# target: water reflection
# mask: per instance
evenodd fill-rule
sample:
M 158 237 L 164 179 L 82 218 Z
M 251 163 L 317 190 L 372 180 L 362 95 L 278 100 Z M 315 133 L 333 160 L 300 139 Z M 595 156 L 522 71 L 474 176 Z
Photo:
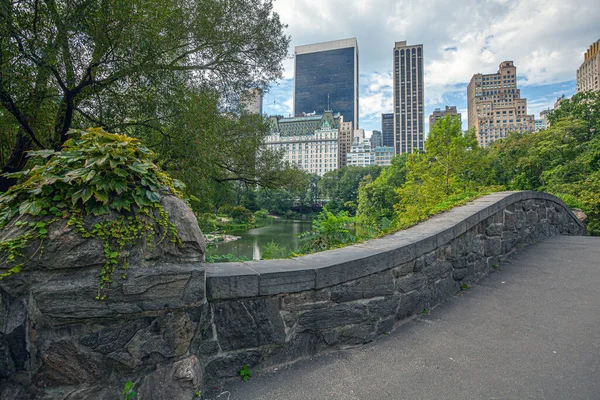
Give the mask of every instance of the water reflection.
M 207 250 L 208 255 L 215 255 L 232 254 L 238 257 L 244 256 L 250 259 L 259 260 L 263 250 L 268 243 L 272 241 L 295 252 L 300 247 L 300 240 L 295 235 L 310 230 L 312 223 L 311 221 L 293 221 L 276 219 L 278 220 L 267 220 L 265 226 L 245 231 L 234 231 L 230 234 L 243 237 L 236 241 L 219 245 L 218 247 L 212 248 Z

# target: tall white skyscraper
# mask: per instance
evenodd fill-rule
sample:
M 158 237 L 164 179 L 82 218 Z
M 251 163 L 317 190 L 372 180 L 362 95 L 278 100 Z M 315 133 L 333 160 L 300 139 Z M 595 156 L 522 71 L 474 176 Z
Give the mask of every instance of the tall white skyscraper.
M 423 57 L 423 45 L 407 45 L 405 41 L 395 42 L 394 53 L 393 85 L 394 113 L 394 146 L 396 154 L 411 153 L 415 150 L 423 150 L 424 140 L 424 106 Z

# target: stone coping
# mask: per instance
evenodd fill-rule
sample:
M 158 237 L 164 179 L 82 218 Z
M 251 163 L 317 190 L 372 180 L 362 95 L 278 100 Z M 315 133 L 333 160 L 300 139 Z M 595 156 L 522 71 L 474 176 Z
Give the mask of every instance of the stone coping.
M 346 247 L 289 259 L 228 263 L 206 264 L 206 279 L 207 299 L 212 300 L 219 300 L 265 296 L 319 289 L 349 281 L 386 270 L 419 257 L 451 241 L 487 218 L 501 211 L 515 202 L 534 199 L 553 201 L 564 208 L 578 225 L 584 226 L 560 199 L 547 193 L 533 191 L 496 192 L 435 216 L 408 229 L 362 243 Z

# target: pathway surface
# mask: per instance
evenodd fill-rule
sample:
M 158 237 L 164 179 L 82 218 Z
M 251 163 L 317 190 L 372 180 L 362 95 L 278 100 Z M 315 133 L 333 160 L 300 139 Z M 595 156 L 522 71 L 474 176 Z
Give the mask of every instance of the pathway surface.
M 529 247 L 501 264 L 500 268 L 468 291 L 439 306 L 429 315 L 403 325 L 391 334 L 363 347 L 315 357 L 271 373 L 256 374 L 249 382 L 230 383 L 218 400 L 246 400 L 259 399 L 303 400 L 342 399 L 346 400 L 421 399 L 600 399 L 600 238 L 563 236 L 551 238 Z

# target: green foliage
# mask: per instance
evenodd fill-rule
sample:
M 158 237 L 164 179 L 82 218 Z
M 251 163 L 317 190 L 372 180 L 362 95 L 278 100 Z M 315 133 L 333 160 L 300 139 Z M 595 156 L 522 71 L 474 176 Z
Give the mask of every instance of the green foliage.
M 358 204 L 359 185 L 366 176 L 370 175 L 372 179 L 376 179 L 382 171 L 382 167 L 376 165 L 367 167 L 345 166 L 325 174 L 318 183 L 318 187 L 322 198 L 328 199 L 327 208 L 334 213 L 343 210 L 353 215 L 356 210 L 356 204 Z
M 206 255 L 205 259 L 206 263 L 211 263 L 232 262 L 242 262 L 251 261 L 245 256 L 241 256 L 239 257 L 232 254 L 227 254 L 223 255 Z
M 225 179 L 234 179 L 270 182 L 281 161 L 269 151 L 257 153 L 266 125 L 260 116 L 237 116 L 239 94 L 250 88 L 263 88 L 280 77 L 290 38 L 284 34 L 285 26 L 273 10 L 272 0 L 199 1 L 91 0 L 71 2 L 25 0 L 0 4 L 0 46 L 2 83 L 0 87 L 0 158 L 4 172 L 23 169 L 24 152 L 33 148 L 57 148 L 66 140 L 69 129 L 96 126 L 142 138 L 158 155 L 158 163 L 176 177 L 184 180 L 193 192 L 204 201 L 217 194 L 219 184 Z M 223 113 L 222 105 L 227 105 L 229 113 Z M 8 188 L 0 182 L 2 192 Z
M 267 245 L 262 252 L 261 258 L 265 260 L 274 259 L 280 259 L 289 258 L 293 255 L 292 251 L 288 248 L 280 245 L 274 241 L 270 241 Z
M 232 209 L 231 213 L 231 217 L 232 217 L 235 223 L 242 224 L 252 224 L 254 221 L 254 217 L 252 212 L 246 208 L 242 206 L 237 206 Z
M 103 299 L 112 282 L 112 275 L 117 265 L 121 262 L 126 277 L 128 247 L 143 240 L 153 245 L 155 234 L 161 232 L 159 242 L 169 236 L 171 241 L 180 243 L 174 225 L 170 223 L 167 213 L 160 204 L 161 196 L 171 194 L 181 197 L 182 184 L 172 179 L 158 168 L 152 161 L 152 152 L 140 144 L 138 140 L 122 135 L 106 133 L 100 129 L 72 132 L 73 137 L 66 142 L 60 152 L 44 150 L 30 153 L 31 157 L 40 157 L 47 160 L 44 164 L 10 176 L 18 176 L 23 180 L 0 196 L 0 229 L 20 228 L 23 233 L 16 238 L 0 243 L 0 250 L 6 254 L 7 268 L 12 263 L 22 266 L 33 259 L 23 260 L 21 251 L 28 242 L 34 239 L 45 240 L 50 225 L 61 219 L 67 219 L 70 226 L 85 238 L 97 238 L 103 241 L 106 260 L 100 277 L 98 298 Z M 84 226 L 83 220 L 87 215 L 100 216 L 113 212 L 112 216 L 90 227 Z
M 259 210 L 254 213 L 254 217 L 257 219 L 265 219 L 269 217 L 269 211 L 265 209 L 260 209 L 262 210 Z
M 303 253 L 311 253 L 335 248 L 354 243 L 358 240 L 357 236 L 348 229 L 348 226 L 354 224 L 355 218 L 350 217 L 346 211 L 340 211 L 336 215 L 324 208 L 313 221 L 312 226 L 312 230 L 298 235 L 301 239 L 303 243 L 299 251 Z
M 460 290 L 465 291 L 470 290 L 470 286 L 469 285 L 465 283 L 461 283 L 460 288 Z
M 394 206 L 398 201 L 396 190 L 405 183 L 407 171 L 406 164 L 408 157 L 407 153 L 392 159 L 391 166 L 383 169 L 378 177 L 374 179 L 368 174 L 359 185 L 359 191 L 357 212 L 358 220 L 362 225 L 374 227 L 383 230 L 387 230 L 394 215 Z
M 125 383 L 122 393 L 124 395 L 124 399 L 127 400 L 133 400 L 137 394 L 133 389 L 134 385 L 132 381 L 129 381 Z
M 214 232 L 217 228 L 218 222 L 215 215 L 211 213 L 200 213 L 197 217 L 198 224 L 202 232 L 205 234 Z
M 247 366 L 249 365 L 244 365 L 238 372 L 239 376 L 241 377 L 243 381 L 248 381 L 252 376 L 252 370 Z

